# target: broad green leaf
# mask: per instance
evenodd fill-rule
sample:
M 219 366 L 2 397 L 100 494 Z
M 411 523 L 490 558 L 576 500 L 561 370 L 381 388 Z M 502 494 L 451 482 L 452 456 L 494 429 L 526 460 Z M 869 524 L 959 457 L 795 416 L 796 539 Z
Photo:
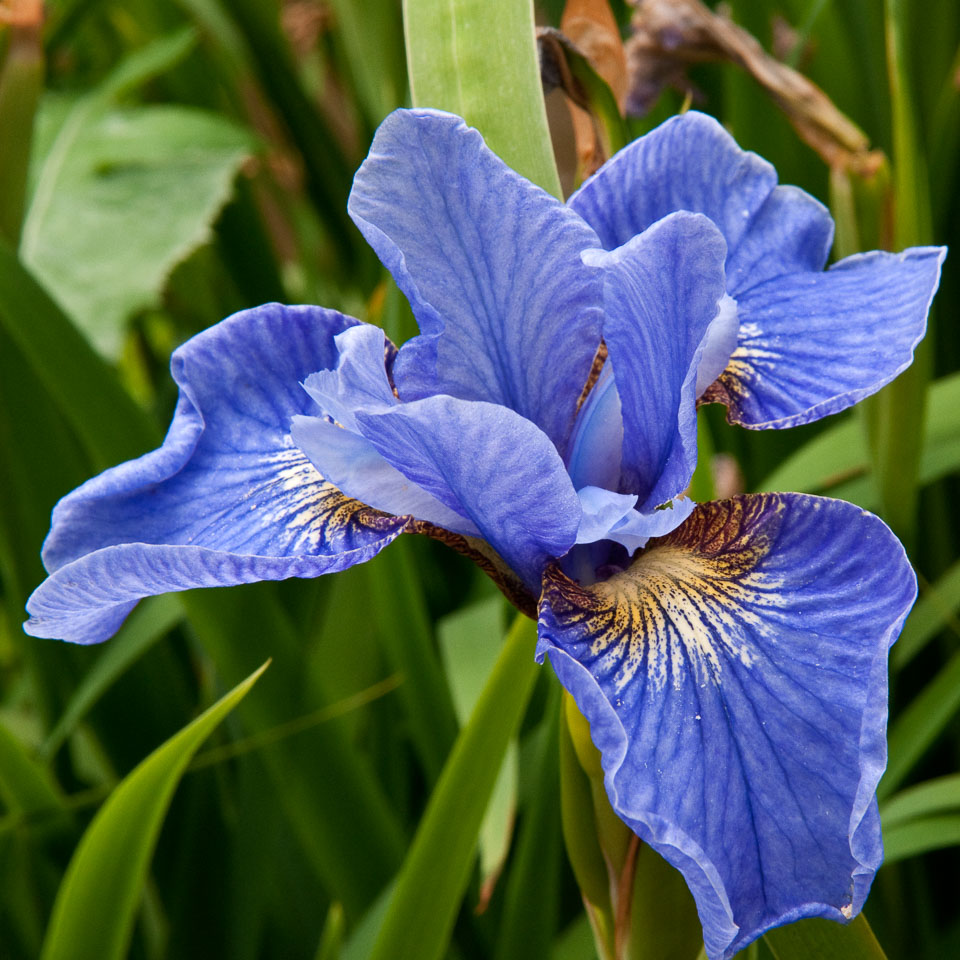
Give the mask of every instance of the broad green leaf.
M 155 643 L 169 632 L 184 616 L 182 606 L 174 594 L 148 598 L 135 610 L 109 644 L 105 644 L 88 673 L 74 691 L 58 722 L 41 747 L 40 757 L 50 759 L 99 699 L 124 672 Z
M 88 827 L 71 860 L 59 890 L 44 943 L 42 960 L 118 960 L 124 955 L 132 933 L 137 908 L 163 818 L 182 775 L 198 747 L 243 698 L 266 668 L 265 664 L 151 754 L 119 784 Z
M 903 782 L 915 764 L 943 731 L 960 708 L 960 653 L 956 653 L 901 713 L 890 728 L 888 740 L 889 752 L 889 764 L 878 789 L 878 797 L 885 798 Z
M 132 400 L 119 383 L 115 373 L 94 351 L 57 305 L 18 260 L 9 246 L 0 239 L 0 322 L 17 345 L 50 396 L 85 448 L 95 468 L 102 469 L 141 454 L 158 442 L 159 432 L 149 418 Z
M 810 918 L 766 932 L 764 939 L 777 960 L 881 960 L 886 960 L 886 955 L 876 939 L 865 917 L 861 913 L 850 923 L 846 925 L 819 918 Z
M 897 824 L 884 831 L 884 861 L 888 864 L 927 852 L 960 845 L 960 812 L 955 814 L 924 817 Z
M 439 960 L 445 951 L 474 860 L 477 834 L 506 750 L 520 722 L 538 669 L 533 658 L 537 624 L 518 614 L 490 678 L 466 726 L 462 729 L 423 817 L 399 876 L 369 960 Z
M 438 625 L 438 640 L 459 724 L 465 725 L 481 694 L 493 668 L 502 645 L 503 627 L 503 604 L 500 596 L 493 596 L 446 616 Z M 516 803 L 518 766 L 518 753 L 516 741 L 512 740 L 508 747 L 480 828 L 479 841 L 481 878 L 486 881 L 498 873 L 508 853 Z
M 123 341 L 127 318 L 155 304 L 171 269 L 210 237 L 210 226 L 230 195 L 232 182 L 251 147 L 250 135 L 214 114 L 179 106 L 152 106 L 97 113 L 73 136 L 69 153 L 56 168 L 56 193 L 40 208 L 32 206 L 28 222 L 30 244 L 24 243 L 24 260 L 103 355 L 116 359 Z M 41 173 L 38 193 L 45 182 Z
M 76 102 L 66 114 L 48 149 L 39 151 L 42 161 L 32 179 L 34 187 L 23 228 L 21 254 L 26 262 L 31 262 L 39 240 L 39 234 L 50 207 L 59 192 L 62 172 L 68 165 L 76 143 L 89 123 L 97 118 L 117 97 L 170 69 L 190 51 L 196 39 L 193 29 L 186 29 L 154 41 L 127 56 L 96 88 Z
M 960 606 L 960 562 L 957 562 L 923 593 L 909 615 L 902 633 L 891 651 L 891 667 L 896 670 L 904 668 L 923 647 L 955 617 Z
M 960 774 L 954 774 L 925 782 L 909 788 L 889 798 L 880 808 L 881 816 L 885 831 L 890 828 L 915 819 L 954 810 L 960 810 Z
M 408 69 L 413 102 L 416 106 L 437 108 L 456 113 L 482 133 L 489 147 L 514 169 L 559 198 L 561 191 L 546 120 L 535 38 L 532 0 L 404 0 L 403 7 Z

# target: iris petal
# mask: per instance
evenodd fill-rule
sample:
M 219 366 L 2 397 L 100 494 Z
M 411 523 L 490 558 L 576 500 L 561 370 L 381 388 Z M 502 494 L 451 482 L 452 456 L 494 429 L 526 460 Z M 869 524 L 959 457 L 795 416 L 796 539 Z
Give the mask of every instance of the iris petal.
M 173 354 L 171 368 L 180 389 L 179 404 L 165 442 L 158 450 L 104 472 L 68 495 L 57 505 L 43 555 L 48 570 L 55 573 L 30 598 L 28 632 L 85 642 L 101 640 L 112 634 L 138 597 L 187 587 L 293 576 L 313 576 L 369 558 L 402 531 L 407 518 L 387 518 L 345 497 L 321 476 L 289 437 L 290 417 L 315 409 L 299 382 L 311 372 L 336 363 L 334 337 L 358 321 L 320 308 L 269 305 L 239 313 L 192 339 Z
M 440 393 L 505 405 L 538 425 L 563 452 L 599 340 L 599 279 L 580 262 L 580 251 L 599 244 L 594 233 L 574 212 L 506 166 L 460 118 L 435 111 L 414 110 L 394 112 L 379 128 L 369 155 L 356 176 L 349 203 L 350 214 L 409 299 L 423 334 L 402 347 L 394 371 L 401 400 L 417 399 Z
M 550 440 L 532 423 L 506 408 L 489 403 L 438 396 L 403 404 L 379 415 L 359 411 L 356 418 L 363 434 L 389 463 L 429 494 L 474 524 L 486 540 L 537 596 L 542 572 L 548 560 L 562 555 L 574 544 L 580 517 L 580 504 L 561 460 Z
M 568 199 L 568 205 L 593 227 L 605 249 L 617 248 L 664 216 L 680 210 L 706 214 L 721 231 L 732 255 L 777 182 L 775 169 L 754 153 L 744 152 L 713 117 L 692 111 L 672 118 L 619 152 Z
M 768 281 L 741 293 L 737 302 L 740 325 L 739 344 L 722 376 L 704 393 L 704 401 L 726 403 L 730 422 L 753 428 L 782 428 L 805 423 L 847 408 L 889 382 L 912 362 L 913 350 L 925 332 L 927 314 L 938 283 L 945 249 L 925 246 L 894 254 L 879 252 L 851 256 L 820 273 L 798 273 Z
M 540 611 L 539 657 L 546 655 L 590 722 L 592 736 L 601 753 L 607 791 L 614 809 L 645 840 L 682 871 L 696 899 L 710 959 L 727 959 L 769 927 L 807 915 L 847 919 L 860 910 L 882 854 L 874 791 L 886 763 L 886 655 L 915 597 L 916 581 L 900 545 L 879 519 L 847 503 L 794 494 L 763 494 L 703 505 L 674 533 L 651 543 L 626 571 L 588 588 L 578 586 L 553 567 L 546 577 Z
M 604 277 L 604 337 L 622 409 L 623 435 L 620 491 L 639 494 L 638 508 L 642 513 L 676 496 L 688 485 L 696 460 L 696 380 L 705 334 L 716 316 L 723 293 L 724 240 L 715 226 L 701 214 L 673 213 L 614 251 L 586 251 L 584 260 L 602 269 Z

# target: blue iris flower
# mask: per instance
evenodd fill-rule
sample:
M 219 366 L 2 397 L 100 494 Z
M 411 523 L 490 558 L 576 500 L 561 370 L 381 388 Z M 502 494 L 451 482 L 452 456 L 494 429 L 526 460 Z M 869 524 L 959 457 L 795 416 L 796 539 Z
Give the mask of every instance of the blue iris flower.
M 771 165 L 740 149 L 713 119 L 693 112 L 673 119 L 613 157 L 565 206 L 506 167 L 458 117 L 418 109 L 393 113 L 382 125 L 353 186 L 348 211 L 409 299 L 422 333 L 397 351 L 377 328 L 323 308 L 268 305 L 237 314 L 183 344 L 171 359 L 180 400 L 163 447 L 90 480 L 58 503 L 42 557 L 51 575 L 30 598 L 28 633 L 89 644 L 112 636 L 139 598 L 161 592 L 327 573 L 367 560 L 404 531 L 433 535 L 476 559 L 520 608 L 539 615 L 539 648 L 591 724 L 612 806 L 637 834 L 682 871 L 697 902 L 709 958 L 727 958 L 770 927 L 808 915 L 848 919 L 860 910 L 882 855 L 875 789 L 886 762 L 886 656 L 915 597 L 915 580 L 901 546 L 880 520 L 849 503 L 795 494 L 761 494 L 696 506 L 683 496 L 696 462 L 696 405 L 722 401 L 730 420 L 750 428 L 787 427 L 839 411 L 881 387 L 908 365 L 924 328 L 944 252 L 936 247 L 854 256 L 825 269 L 833 225 L 823 205 L 795 188 L 778 186 Z

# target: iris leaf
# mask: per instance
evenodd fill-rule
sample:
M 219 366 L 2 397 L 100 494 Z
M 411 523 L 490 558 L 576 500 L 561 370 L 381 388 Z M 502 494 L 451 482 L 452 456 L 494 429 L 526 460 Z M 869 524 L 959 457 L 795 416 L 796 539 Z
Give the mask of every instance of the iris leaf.
M 881 801 L 903 782 L 916 763 L 942 732 L 960 708 L 960 653 L 955 653 L 939 672 L 900 714 L 889 729 L 889 760 L 887 770 L 877 789 Z
M 763 938 L 777 960 L 809 960 L 815 956 L 819 960 L 885 960 L 886 956 L 876 939 L 865 917 L 861 913 L 848 926 L 818 918 L 805 919 L 793 924 L 768 931 Z
M 136 406 L 121 386 L 114 372 L 94 351 L 57 305 L 19 261 L 8 245 L 0 240 L 0 320 L 67 421 L 73 428 L 96 468 L 102 469 L 140 454 L 158 443 L 159 432 L 146 414 Z
M 114 359 L 120 354 L 128 317 L 155 304 L 172 269 L 210 238 L 212 222 L 230 196 L 233 180 L 251 150 L 252 136 L 215 114 L 180 106 L 148 106 L 86 115 L 83 127 L 71 137 L 69 152 L 53 171 L 43 170 L 25 230 L 29 230 L 29 246 L 24 242 L 23 260 L 103 354 Z M 40 203 L 47 176 L 56 177 L 54 196 Z M 58 150 L 59 138 L 55 140 L 50 152 Z
M 444 954 L 459 906 L 469 880 L 479 827 L 508 745 L 521 720 L 538 669 L 533 658 L 537 624 L 518 615 L 489 681 L 469 720 L 457 740 L 424 815 L 398 879 L 375 945 L 368 960 L 438 960 Z
M 960 810 L 960 774 L 953 774 L 922 783 L 894 795 L 881 806 L 881 815 L 885 830 L 918 818 Z
M 910 614 L 900 637 L 891 652 L 891 664 L 894 669 L 902 669 L 924 648 L 928 641 L 934 637 L 955 617 L 960 605 L 960 562 L 957 562 L 923 593 Z
M 414 105 L 442 109 L 459 115 L 482 133 L 489 147 L 515 170 L 558 197 L 562 196 L 547 125 L 534 32 L 533 5 L 527 0 L 404 0 L 403 7 L 408 69 Z M 486 77 L 496 77 L 496 83 L 483 82 Z
M 81 682 L 73 692 L 55 727 L 48 735 L 40 751 L 41 757 L 50 759 L 93 706 L 115 681 L 155 643 L 169 632 L 185 616 L 182 607 L 175 594 L 148 598 L 131 615 L 113 641 L 102 648 L 97 659 Z
M 494 596 L 448 615 L 437 625 L 440 648 L 460 724 L 466 724 L 496 661 L 503 635 L 503 605 L 500 597 Z M 516 741 L 510 742 L 481 826 L 479 839 L 481 877 L 484 882 L 498 874 L 508 853 L 516 805 L 518 762 Z
M 122 781 L 102 807 L 81 840 L 61 884 L 44 944 L 41 960 L 117 960 L 126 953 L 150 860 L 166 811 L 182 775 L 197 748 L 243 698 L 266 668 L 265 664 L 149 756 Z
M 960 845 L 960 813 L 922 818 L 899 824 L 884 832 L 884 856 L 887 864 L 926 852 Z

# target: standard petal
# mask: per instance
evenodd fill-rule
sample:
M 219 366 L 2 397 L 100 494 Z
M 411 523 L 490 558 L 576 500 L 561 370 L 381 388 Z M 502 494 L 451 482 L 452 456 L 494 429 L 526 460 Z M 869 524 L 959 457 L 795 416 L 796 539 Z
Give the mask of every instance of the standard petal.
M 922 247 L 896 254 L 877 252 L 852 256 L 819 273 L 798 273 L 768 281 L 741 293 L 737 303 L 740 324 L 739 343 L 727 368 L 703 396 L 704 402 L 721 402 L 728 406 L 728 420 L 753 429 L 790 427 L 844 410 L 892 380 L 912 362 L 913 350 L 925 332 L 927 314 L 938 284 L 945 248 Z
M 474 524 L 481 535 L 537 596 L 545 563 L 566 553 L 575 542 L 580 518 L 580 504 L 561 459 L 550 440 L 532 423 L 505 407 L 484 402 L 437 396 L 400 405 L 383 414 L 357 412 L 357 421 L 363 434 L 388 462 L 415 484 Z
M 672 212 L 683 210 L 706 214 L 721 231 L 732 254 L 776 184 L 776 172 L 769 163 L 753 153 L 743 151 L 714 118 L 692 111 L 672 118 L 620 151 L 568 199 L 568 205 L 593 227 L 606 250 L 616 248 Z
M 626 571 L 585 590 L 552 567 L 546 578 L 540 612 L 539 657 L 548 653 L 556 672 L 590 722 L 592 738 L 601 751 L 607 791 L 614 809 L 639 835 L 682 871 L 697 901 L 709 958 L 726 960 L 769 927 L 810 915 L 846 920 L 860 910 L 883 854 L 874 792 L 886 762 L 886 656 L 916 595 L 915 578 L 901 546 L 879 519 L 848 503 L 794 494 L 762 494 L 703 505 L 677 531 L 651 544 Z
M 678 495 L 688 485 L 696 460 L 696 380 L 704 339 L 724 294 L 724 240 L 715 226 L 703 214 L 674 213 L 612 252 L 588 251 L 583 257 L 603 271 L 605 316 L 603 332 L 622 410 L 623 434 L 620 491 L 639 494 L 638 508 L 642 513 Z M 591 448 L 590 437 L 576 434 L 571 458 L 578 459 L 578 447 Z
M 580 262 L 580 251 L 599 244 L 594 233 L 575 213 L 507 167 L 459 117 L 434 111 L 402 110 L 391 114 L 378 130 L 369 155 L 356 175 L 349 203 L 349 213 L 409 299 L 423 334 L 402 347 L 394 371 L 401 400 L 417 399 L 440 393 L 507 406 L 538 425 L 562 451 L 565 447 L 582 387 L 587 379 L 599 340 L 599 279 Z
M 210 564 L 221 563 L 221 571 L 243 568 L 242 578 L 290 576 L 282 565 L 258 566 L 258 558 L 322 557 L 299 567 L 317 574 L 370 556 L 400 533 L 407 518 L 387 518 L 347 499 L 321 476 L 288 436 L 291 417 L 316 409 L 299 384 L 309 373 L 336 363 L 334 336 L 357 322 L 336 312 L 318 308 L 269 305 L 235 315 L 189 341 L 174 353 L 170 367 L 181 391 L 178 407 L 163 447 L 136 460 L 110 469 L 66 496 L 56 507 L 43 555 L 48 570 L 65 574 L 48 580 L 30 600 L 31 632 L 89 642 L 109 635 L 132 605 L 132 599 L 166 587 L 161 567 L 170 567 L 171 584 L 192 582 L 185 571 L 196 557 L 198 585 L 205 585 Z M 117 557 L 131 557 L 135 545 L 149 545 L 142 562 L 150 567 L 138 595 L 135 580 L 125 574 L 118 582 L 84 583 L 85 569 L 106 577 L 123 573 Z M 141 560 L 130 559 L 131 569 L 137 569 Z M 106 607 L 98 612 L 98 595 Z

